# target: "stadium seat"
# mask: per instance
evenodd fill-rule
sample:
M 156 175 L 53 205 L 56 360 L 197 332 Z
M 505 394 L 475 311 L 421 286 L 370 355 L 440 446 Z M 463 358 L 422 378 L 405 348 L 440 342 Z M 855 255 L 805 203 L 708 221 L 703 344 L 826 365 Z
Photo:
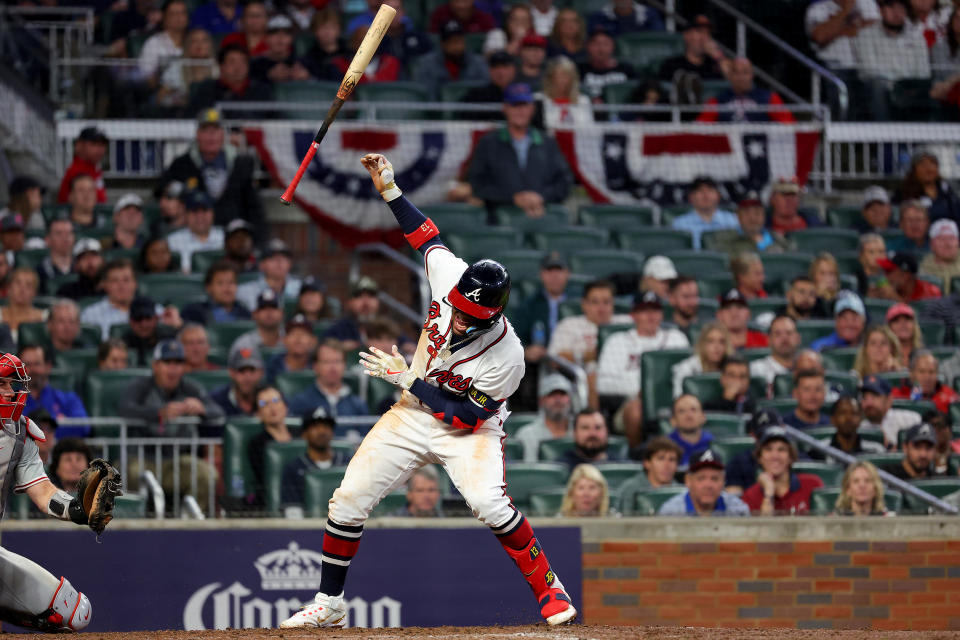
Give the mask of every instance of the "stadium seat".
M 623 249 L 640 252 L 647 256 L 657 255 L 673 250 L 693 249 L 692 235 L 688 232 L 654 227 L 643 229 L 618 230 L 616 234 L 617 243 Z
M 811 495 L 811 515 L 831 515 L 835 509 L 836 503 L 841 491 L 839 487 L 825 487 L 814 489 Z M 892 491 L 888 489 L 884 493 L 884 499 L 886 507 L 889 511 L 897 512 L 901 510 L 902 500 L 902 495 L 896 491 Z
M 440 101 L 454 103 L 463 102 L 466 95 L 471 89 L 486 87 L 487 81 L 464 81 L 444 82 L 439 88 L 439 97 Z M 455 115 L 455 112 L 450 113 Z
M 75 372 L 78 376 L 83 377 L 89 371 L 94 371 L 97 367 L 97 348 L 85 348 L 69 350 L 56 355 L 54 359 L 55 366 L 61 369 L 68 370 Z M 21 332 L 24 326 L 21 325 Z
M 740 415 L 730 413 L 710 412 L 705 412 L 706 422 L 703 428 L 717 438 L 737 437 L 745 435 L 745 417 Z
M 445 238 L 445 234 L 453 232 L 461 232 L 465 233 L 474 232 L 480 227 L 486 224 L 486 213 L 483 208 L 463 203 L 442 203 L 422 207 L 421 212 L 427 217 L 433 220 L 441 234 L 441 238 Z
M 580 224 L 597 228 L 607 229 L 613 231 L 629 229 L 633 227 L 648 227 L 654 225 L 655 218 L 653 209 L 646 207 L 623 205 L 587 205 L 581 207 L 579 211 Z
M 630 81 L 626 82 L 608 84 L 603 87 L 603 100 L 605 104 L 615 105 L 616 104 L 630 104 L 634 93 L 640 85 L 640 81 Z
M 234 341 L 243 334 L 255 329 L 257 325 L 251 320 L 240 320 L 229 322 L 219 322 L 210 324 L 207 329 L 210 340 L 212 346 L 218 346 L 229 350 Z
M 822 462 L 807 461 L 806 460 L 793 462 L 792 468 L 793 472 L 800 473 L 806 473 L 818 476 L 823 482 L 825 486 L 838 486 L 844 472 L 844 467 L 837 464 Z
M 274 514 L 279 513 L 281 506 L 281 494 L 282 474 L 284 466 L 295 459 L 306 451 L 306 442 L 300 438 L 287 442 L 271 442 L 267 444 L 264 454 L 264 492 L 267 511 Z
M 681 204 L 677 205 L 671 205 L 662 207 L 660 213 L 660 222 L 661 226 L 669 228 L 677 217 L 684 215 L 690 211 L 690 205 L 686 204 Z
M 571 267 L 574 272 L 600 278 L 605 278 L 614 274 L 631 273 L 642 273 L 644 259 L 643 255 L 633 252 L 611 249 L 607 250 L 601 249 L 592 249 L 575 253 L 571 259 Z
M 641 462 L 611 462 L 596 465 L 596 467 L 607 481 L 611 495 L 615 496 L 624 482 L 635 477 L 644 471 L 643 466 Z
M 274 89 L 274 101 L 282 103 L 303 103 L 303 109 L 291 109 L 282 111 L 284 117 L 290 119 L 302 119 L 316 121 L 322 119 L 330 103 L 336 95 L 339 86 L 338 82 L 309 80 L 311 81 L 293 81 L 277 83 Z M 348 113 L 341 114 L 341 117 L 348 117 L 352 114 Z
M 538 218 L 529 217 L 521 208 L 514 206 L 501 206 L 496 208 L 494 215 L 498 226 L 507 227 L 524 231 L 536 232 L 546 229 L 570 226 L 572 218 L 564 206 L 557 204 L 547 204 L 545 208 L 545 214 Z
M 698 374 L 686 377 L 682 383 L 683 392 L 691 394 L 699 398 L 702 404 L 722 397 L 722 387 L 720 381 L 721 374 L 717 372 Z
M 903 453 L 897 452 L 890 452 L 884 453 L 861 454 L 857 456 L 858 460 L 861 460 L 870 462 L 879 468 L 900 464 L 903 457 Z
M 764 267 L 765 283 L 780 283 L 785 280 L 789 280 L 798 275 L 806 275 L 814 256 L 808 253 L 785 253 L 777 254 L 761 253 L 761 259 Z
M 135 248 L 125 249 L 121 248 L 115 248 L 104 251 L 103 256 L 106 263 L 116 260 L 125 259 L 136 264 L 142 250 Z M 90 237 L 102 240 L 102 236 L 94 231 L 89 231 Z M 78 232 L 78 237 L 82 236 Z
M 750 310 L 752 318 L 756 319 L 759 315 L 767 313 L 776 314 L 779 309 L 786 306 L 787 303 L 785 298 L 778 296 L 769 296 L 765 298 L 754 298 L 748 301 L 748 306 Z
M 285 372 L 277 375 L 275 382 L 277 389 L 281 392 L 288 402 L 295 396 L 309 388 L 311 385 L 315 384 L 316 376 L 311 368 L 306 370 L 291 372 Z
M 876 377 L 887 381 L 891 387 L 898 387 L 908 383 L 910 379 L 910 374 L 906 371 L 896 371 L 894 372 L 884 372 L 876 374 Z
M 711 448 L 718 452 L 726 463 L 729 463 L 735 456 L 744 451 L 753 449 L 756 444 L 756 440 L 750 435 L 733 437 L 727 436 L 718 438 L 711 444 Z
M 530 495 L 530 516 L 551 517 L 556 516 L 560 511 L 563 499 L 566 491 L 565 487 L 551 487 L 533 491 Z
M 719 79 L 721 80 L 702 80 L 700 97 L 702 102 L 706 102 L 711 98 L 717 97 L 721 93 L 731 88 L 731 86 L 727 80 Z
M 374 508 L 370 515 L 372 518 L 395 516 L 400 509 L 406 507 L 407 503 L 407 491 L 405 486 L 402 486 L 383 497 L 379 503 Z
M 868 322 L 878 324 L 884 324 L 886 311 L 895 303 L 891 300 L 876 298 L 864 298 L 863 300 L 865 309 L 868 317 Z
M 798 251 L 814 254 L 824 251 L 832 253 L 839 251 L 855 250 L 858 248 L 859 234 L 854 230 L 847 228 L 818 227 L 795 231 L 789 234 L 789 238 L 795 245 Z
M 188 300 L 197 300 L 205 298 L 205 291 L 203 285 L 203 276 L 196 274 L 165 273 L 161 274 L 147 274 L 140 277 L 139 288 L 141 294 L 149 297 L 159 304 L 175 304 L 182 303 Z
M 615 333 L 630 330 L 634 328 L 634 324 L 611 324 L 598 327 L 598 339 L 597 350 L 598 354 L 602 352 L 603 345 L 608 338 Z
M 507 268 L 512 281 L 529 280 L 536 283 L 535 287 L 539 287 L 539 279 L 540 265 L 545 255 L 543 251 L 531 249 L 514 249 L 496 253 L 497 260 Z
M 684 54 L 684 47 L 682 39 L 676 33 L 646 31 L 622 34 L 617 37 L 617 49 L 619 59 L 636 61 L 637 66 L 643 66 L 651 75 L 656 75 L 663 61 L 673 56 Z
M 701 298 L 708 298 L 712 300 L 734 287 L 733 279 L 729 272 L 718 272 L 716 273 L 710 273 L 698 274 L 698 287 Z
M 506 467 L 507 494 L 512 498 L 513 504 L 523 511 L 528 505 L 530 494 L 535 490 L 550 487 L 565 486 L 568 475 L 568 468 L 563 464 L 547 462 L 539 462 L 535 463 L 515 463 Z
M 796 323 L 801 340 L 801 345 L 807 347 L 815 340 L 829 335 L 835 330 L 835 324 L 834 320 L 824 319 L 816 319 L 814 320 L 801 320 Z
M 741 356 L 749 362 L 765 358 L 771 354 L 771 351 L 769 347 L 758 347 L 754 348 L 745 348 L 737 350 L 740 356 Z
M 252 493 L 254 485 L 254 477 L 247 453 L 249 440 L 263 429 L 262 424 L 257 417 L 237 416 L 228 419 L 223 432 L 223 471 L 225 478 L 226 491 L 230 498 L 239 500 Z
M 203 278 L 206 272 L 212 265 L 225 256 L 225 252 L 221 250 L 206 250 L 204 251 L 196 251 L 191 254 L 191 262 L 190 269 L 192 274 L 198 275 Z
M 535 412 L 512 412 L 509 417 L 509 418 L 504 424 L 504 431 L 508 436 L 512 436 L 522 427 L 533 422 L 539 418 L 539 414 Z
M 564 253 L 568 253 L 586 248 L 593 249 L 601 248 L 609 244 L 609 233 L 603 229 L 593 229 L 588 227 L 572 226 L 564 226 L 562 227 L 548 227 L 537 230 L 531 233 L 531 238 L 534 248 L 544 251 L 556 251 Z
M 842 372 L 850 371 L 853 367 L 858 347 L 844 347 L 842 348 L 832 349 L 823 351 L 822 355 L 826 369 Z
M 568 451 L 573 450 L 574 444 L 572 437 L 564 437 L 540 441 L 538 449 L 538 460 L 546 462 L 557 462 L 561 461 Z
M 892 407 L 913 411 L 921 415 L 922 415 L 927 411 L 936 410 L 936 406 L 932 401 L 900 399 L 894 398 Z
M 22 249 L 16 253 L 16 267 L 36 268 L 48 255 L 48 251 L 45 247 L 40 249 Z
M 58 275 L 48 278 L 46 285 L 46 290 L 39 293 L 44 294 L 51 296 L 55 295 L 60 288 L 66 284 L 76 282 L 78 278 L 78 274 L 73 273 L 69 274 L 63 275 Z
M 766 399 L 758 400 L 757 405 L 757 409 L 768 408 L 776 409 L 782 416 L 791 412 L 797 407 L 797 401 L 791 398 L 775 398 L 773 399 Z
M 49 374 L 48 382 L 50 386 L 56 389 L 73 392 L 77 391 L 77 386 L 80 376 L 75 372 L 70 370 L 52 369 Z
M 115 497 L 114 502 L 113 517 L 116 519 L 141 519 L 146 517 L 146 511 L 147 501 L 145 497 L 134 493 L 127 493 Z
M 398 81 L 381 83 L 361 84 L 356 89 L 357 99 L 362 102 L 375 103 L 388 103 L 399 102 L 418 103 L 429 102 L 431 98 L 430 93 L 423 85 L 413 82 Z M 388 108 L 377 108 L 374 119 L 379 120 L 414 119 L 430 118 L 430 113 L 419 109 L 387 107 Z M 373 114 L 372 110 L 366 113 Z
M 365 400 L 372 415 L 379 415 L 380 411 L 378 409 L 385 400 L 393 398 L 398 389 L 391 384 L 381 379 L 368 376 L 364 376 L 366 384 L 366 395 Z
M 502 251 L 522 248 L 523 237 L 521 232 L 513 228 L 501 227 L 484 227 L 482 234 L 476 232 L 468 233 L 444 233 L 442 237 L 446 245 L 457 255 L 497 255 Z
M 505 458 L 509 461 L 522 462 L 524 457 L 524 447 L 521 442 L 513 441 L 505 441 L 503 447 Z
M 634 515 L 639 516 L 652 516 L 656 515 L 662 505 L 671 498 L 686 491 L 686 488 L 682 486 L 668 486 L 670 487 L 653 488 L 640 491 L 635 495 Z
M 861 207 L 857 206 L 832 206 L 827 208 L 827 221 L 830 227 L 837 229 L 849 229 L 861 216 Z
M 26 345 L 46 344 L 49 335 L 47 329 L 46 322 L 27 322 L 19 324 L 18 333 L 18 344 L 21 349 Z
M 960 478 L 955 477 L 945 477 L 918 479 L 910 481 L 911 485 L 938 498 L 942 498 L 960 490 Z M 916 514 L 938 513 L 939 511 L 909 494 L 904 494 L 903 499 L 903 511 L 907 513 Z
M 228 369 L 212 369 L 214 370 L 196 371 L 185 374 L 184 379 L 194 383 L 200 386 L 208 393 L 218 388 L 228 385 L 231 381 Z
M 671 259 L 678 273 L 693 275 L 708 273 L 728 272 L 728 257 L 726 253 L 703 250 L 699 251 L 691 250 L 669 250 L 661 253 Z
M 304 509 L 306 517 L 315 518 L 321 518 L 327 515 L 329 501 L 336 489 L 342 481 L 345 473 L 345 468 L 332 468 L 324 470 L 312 470 L 305 474 L 304 501 Z
M 656 351 L 649 351 L 641 354 L 642 397 L 643 411 L 645 420 L 656 420 L 662 408 L 669 411 L 672 401 L 672 378 L 671 367 L 691 355 L 692 351 L 688 349 L 667 349 Z
M 116 406 L 126 387 L 137 378 L 152 376 L 151 369 L 124 369 L 126 370 L 102 371 L 97 370 L 88 372 L 85 378 L 84 404 L 90 416 L 99 417 L 113 417 L 117 415 Z

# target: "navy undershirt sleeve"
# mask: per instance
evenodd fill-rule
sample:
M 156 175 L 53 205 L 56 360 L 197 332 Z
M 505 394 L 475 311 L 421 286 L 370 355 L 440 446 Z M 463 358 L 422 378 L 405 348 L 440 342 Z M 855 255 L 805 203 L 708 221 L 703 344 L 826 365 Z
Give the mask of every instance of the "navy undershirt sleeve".
M 408 234 L 417 230 L 427 219 L 422 212 L 405 197 L 402 195 L 387 203 L 399 224 L 404 234 Z M 420 246 L 418 250 L 424 254 L 431 246 L 444 244 L 438 236 L 435 236 Z
M 434 414 L 443 414 L 442 420 L 451 425 L 455 417 L 459 418 L 461 422 L 472 425 L 487 419 L 495 413 L 500 403 L 488 404 L 486 409 L 477 405 L 466 396 L 456 395 L 438 387 L 433 386 L 418 378 L 412 383 L 410 390 L 416 397 L 431 408 Z

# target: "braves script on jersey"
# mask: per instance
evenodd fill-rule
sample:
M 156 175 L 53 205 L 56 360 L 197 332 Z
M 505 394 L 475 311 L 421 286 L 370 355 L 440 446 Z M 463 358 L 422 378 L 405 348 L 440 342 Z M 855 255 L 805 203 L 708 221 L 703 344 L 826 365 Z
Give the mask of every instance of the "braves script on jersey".
M 453 307 L 446 300 L 446 295 L 457 282 L 468 265 L 443 245 L 428 248 L 425 258 L 426 272 L 431 289 L 432 299 L 411 367 L 418 376 L 430 384 L 460 395 L 469 393 L 470 400 L 483 408 L 489 401 L 503 401 L 515 392 L 524 374 L 523 347 L 507 319 L 503 316 L 488 330 L 451 347 Z M 430 413 L 430 409 L 408 391 L 403 394 L 400 405 Z M 501 426 L 509 414 L 505 402 L 496 413 L 486 421 L 487 425 Z M 464 294 L 469 300 L 471 291 Z

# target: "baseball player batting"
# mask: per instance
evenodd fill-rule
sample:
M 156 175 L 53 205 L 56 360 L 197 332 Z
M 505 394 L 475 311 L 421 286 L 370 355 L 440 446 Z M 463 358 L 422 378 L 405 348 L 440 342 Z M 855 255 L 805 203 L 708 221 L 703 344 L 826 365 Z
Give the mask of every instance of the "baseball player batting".
M 385 380 L 403 389 L 402 397 L 370 430 L 346 469 L 342 483 L 332 496 L 323 541 L 321 583 L 315 599 L 279 626 L 284 628 L 342 626 L 346 611 L 343 588 L 351 560 L 357 551 L 366 518 L 383 497 L 403 484 L 416 469 L 431 463 L 442 465 L 478 519 L 489 526 L 532 588 L 544 619 L 553 626 L 574 620 L 577 612 L 529 524 L 507 496 L 504 476 L 503 425 L 509 414 L 505 401 L 516 390 L 524 373 L 523 347 L 503 313 L 509 294 L 511 280 L 503 265 L 489 259 L 468 266 L 442 243 L 436 225 L 403 196 L 394 181 L 392 164 L 381 154 L 368 154 L 361 159 L 376 187 L 393 212 L 409 243 L 423 254 L 432 298 L 410 369 L 395 346 L 391 354 L 372 347 L 360 357 L 367 374 Z
M 45 442 L 45 435 L 38 425 L 22 415 L 29 391 L 28 384 L 30 380 L 24 365 L 16 355 L 3 353 L 0 357 L 0 477 L 0 515 L 4 512 L 11 489 L 19 494 L 25 492 L 40 510 L 53 517 L 89 526 L 99 534 L 112 517 L 113 499 L 120 491 L 120 474 L 103 460 L 94 460 L 81 477 L 78 487 L 78 497 L 56 488 L 45 473 L 36 442 Z M 0 620 L 48 632 L 66 632 L 82 630 L 89 624 L 92 612 L 90 600 L 65 578 L 57 578 L 45 569 L 28 559 L 0 548 Z

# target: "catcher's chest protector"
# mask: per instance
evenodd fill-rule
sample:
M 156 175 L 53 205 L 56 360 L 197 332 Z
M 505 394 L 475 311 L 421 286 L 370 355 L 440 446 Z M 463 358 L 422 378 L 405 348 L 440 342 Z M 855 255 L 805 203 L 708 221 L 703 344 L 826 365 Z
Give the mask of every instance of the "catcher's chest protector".
M 0 519 L 4 515 L 9 498 L 15 485 L 15 479 L 16 469 L 22 457 L 27 436 L 26 419 L 22 417 L 15 423 L 7 421 L 0 429 L 0 478 L 2 478 L 2 486 L 0 486 Z

